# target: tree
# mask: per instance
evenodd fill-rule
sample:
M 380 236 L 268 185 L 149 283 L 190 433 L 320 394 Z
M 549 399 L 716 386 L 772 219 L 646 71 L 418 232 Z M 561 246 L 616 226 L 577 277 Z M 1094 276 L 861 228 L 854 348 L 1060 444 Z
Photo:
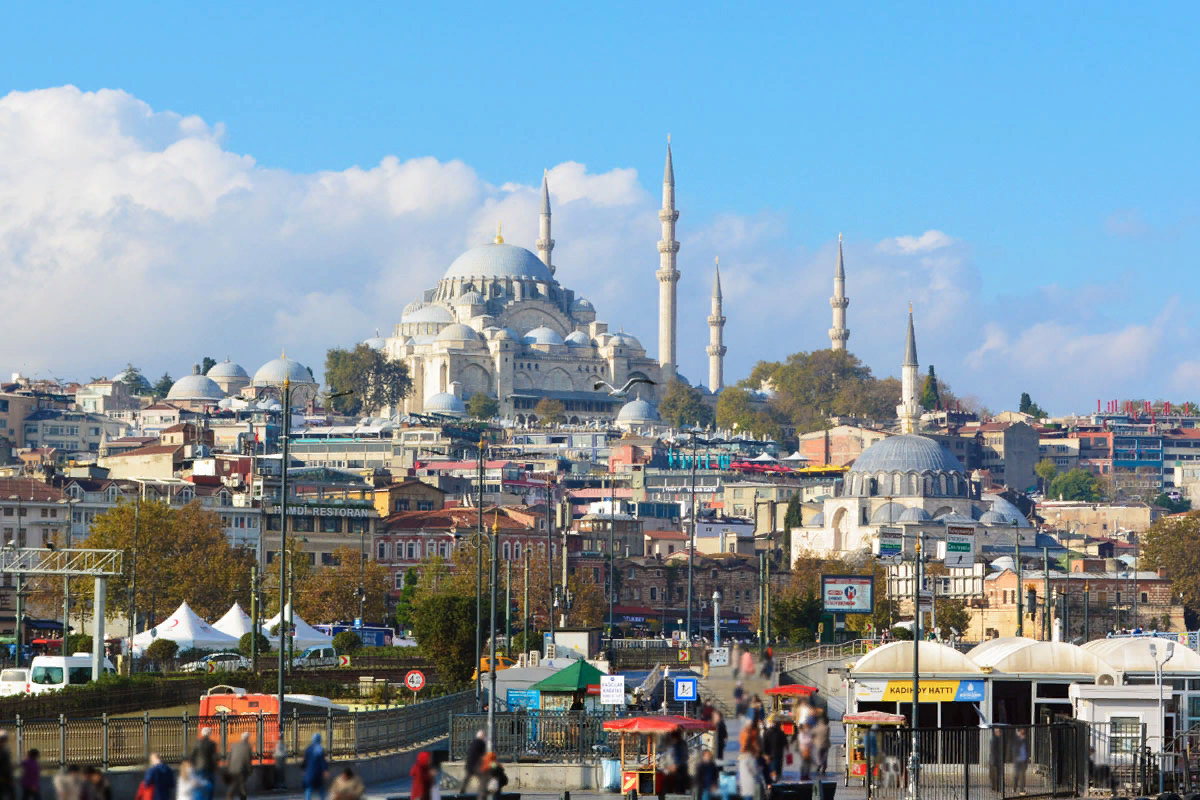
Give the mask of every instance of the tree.
M 946 597 L 936 597 L 935 606 L 938 632 L 943 640 L 948 640 L 953 635 L 965 635 L 968 631 L 970 623 L 970 615 L 963 600 Z
M 1058 475 L 1051 482 L 1047 495 L 1050 499 L 1074 501 L 1095 502 L 1101 499 L 1095 476 L 1083 469 L 1077 468 Z
M 208 356 L 202 358 L 201 369 L 201 374 L 207 375 L 210 369 L 217 364 L 216 360 Z
M 172 660 L 178 651 L 178 644 L 173 640 L 162 638 L 158 638 L 149 645 L 145 651 L 145 657 L 151 661 L 161 665 Z
M 162 376 L 154 385 L 151 392 L 157 397 L 166 397 L 173 386 L 174 381 L 169 373 L 165 372 Z
M 271 648 L 270 641 L 260 632 L 248 631 L 239 638 L 238 650 L 240 654 L 248 658 L 252 657 L 253 649 L 253 637 L 257 636 L 258 642 L 257 650 L 259 654 L 265 654 L 270 652 Z
M 571 604 L 568 613 L 570 622 L 573 627 L 598 627 L 605 623 L 607 618 L 607 598 L 604 588 L 597 584 L 589 572 L 578 572 L 568 578 L 568 589 L 571 594 Z
M 181 508 L 173 508 L 156 501 L 141 502 L 137 515 L 137 606 L 143 613 L 148 607 L 147 599 L 154 596 L 158 608 L 173 608 L 185 601 L 202 617 L 217 618 L 235 601 L 249 605 L 249 572 L 254 557 L 252 552 L 233 548 L 225 536 L 219 515 L 193 502 Z M 135 504 L 122 501 L 94 520 L 89 536 L 82 544 L 83 548 L 116 549 L 131 552 L 134 546 Z M 128 613 L 132 559 L 125 559 L 126 573 L 108 579 L 106 607 L 110 618 Z
M 140 369 L 131 362 L 127 362 L 123 372 L 122 380 L 131 387 L 134 394 L 139 394 L 147 392 L 151 390 L 151 386 L 149 382 L 142 373 Z
M 405 573 L 404 586 L 396 603 L 395 612 L 395 621 L 398 628 L 401 632 L 411 629 L 418 582 L 418 575 L 415 569 L 410 568 Z
M 1166 493 L 1160 493 L 1153 501 L 1153 505 L 1165 508 L 1173 514 L 1182 513 L 1191 511 L 1192 505 L 1190 500 L 1186 499 L 1182 499 L 1176 500 Z
M 676 378 L 672 378 L 668 383 L 658 404 L 658 410 L 662 421 L 674 427 L 679 428 L 690 425 L 706 428 L 711 426 L 716 418 L 712 408 L 704 402 L 700 391 L 691 387 Z
M 361 639 L 358 634 L 353 631 L 346 630 L 338 633 L 333 637 L 333 646 L 339 654 L 351 654 L 357 652 L 362 649 L 363 644 Z
M 359 587 L 361 578 L 366 591 L 364 610 L 366 619 L 383 621 L 386 614 L 386 598 L 391 586 L 390 573 L 386 566 L 370 559 L 363 562 L 358 547 L 339 547 L 332 555 L 333 565 L 316 568 L 310 564 L 307 555 L 301 554 L 298 543 L 289 558 L 292 568 L 294 614 L 304 619 L 353 619 L 359 616 Z M 268 575 L 278 579 L 277 558 L 268 567 Z M 272 597 L 270 603 L 273 613 L 278 613 L 278 597 Z
M 477 667 L 474 662 L 476 627 L 476 606 L 474 597 L 452 594 L 441 594 L 428 597 L 417 607 L 414 617 L 413 631 L 423 654 L 432 661 L 442 681 L 451 686 L 461 685 L 469 679 Z
M 544 397 L 535 405 L 534 413 L 541 425 L 545 426 L 564 423 L 565 419 L 565 407 L 562 402 L 556 399 L 548 397 Z
M 369 412 L 396 405 L 412 390 L 412 381 L 404 362 L 389 359 L 385 353 L 375 350 L 363 343 L 350 350 L 339 348 L 333 348 L 327 351 L 325 366 L 325 379 L 333 394 L 350 392 L 331 399 L 332 408 L 340 414 L 355 415 L 365 410 Z
M 497 414 L 499 410 L 499 402 L 489 394 L 482 392 L 476 392 L 470 398 L 467 405 L 468 414 L 473 418 L 483 421 L 489 420 Z
M 1018 411 L 1032 416 L 1036 419 L 1042 419 L 1049 415 L 1036 404 L 1033 402 L 1028 392 L 1022 392 L 1019 400 Z
M 1055 463 L 1050 458 L 1044 458 L 1035 465 L 1035 472 L 1041 480 L 1044 493 L 1052 483 L 1058 473 Z
M 746 388 L 726 387 L 718 396 L 716 420 L 718 426 L 756 435 L 766 434 L 777 441 L 782 438 L 782 430 L 778 421 L 766 410 L 755 409 L 750 393 Z
M 1193 511 L 1181 516 L 1160 517 L 1141 537 L 1141 557 L 1149 569 L 1165 568 L 1174 593 L 1182 597 L 1189 629 L 1197 624 L 1197 617 L 1200 612 L 1200 511 Z
M 923 386 L 920 401 L 923 408 L 927 410 L 941 409 L 941 402 L 939 394 L 938 382 L 935 372 L 934 365 L 930 364 L 928 368 L 928 373 Z
M 802 510 L 799 490 L 790 499 L 785 513 L 784 526 L 787 532 L 796 527 L 802 527 Z

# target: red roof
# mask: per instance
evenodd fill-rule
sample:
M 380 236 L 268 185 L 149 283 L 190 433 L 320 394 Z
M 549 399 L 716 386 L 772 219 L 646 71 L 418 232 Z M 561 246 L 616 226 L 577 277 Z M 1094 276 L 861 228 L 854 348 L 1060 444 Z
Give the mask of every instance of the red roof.
M 623 718 L 604 722 L 602 729 L 627 733 L 650 734 L 667 734 L 677 730 L 688 731 L 705 731 L 712 730 L 715 726 L 711 723 L 702 720 L 679 716 L 645 716 L 639 717 Z
M 184 445 L 153 445 L 142 447 L 124 452 L 110 455 L 106 457 L 110 459 L 143 456 L 170 454 L 174 454 L 182 451 Z
M 651 530 L 644 531 L 644 535 L 656 539 L 668 540 L 685 541 L 689 539 L 688 535 L 680 531 L 668 530 Z
M 8 498 L 13 495 L 19 496 L 22 501 L 39 502 L 54 502 L 66 499 L 67 495 L 60 490 L 41 481 L 31 478 L 18 477 L 14 478 L 0 478 L 0 498 Z

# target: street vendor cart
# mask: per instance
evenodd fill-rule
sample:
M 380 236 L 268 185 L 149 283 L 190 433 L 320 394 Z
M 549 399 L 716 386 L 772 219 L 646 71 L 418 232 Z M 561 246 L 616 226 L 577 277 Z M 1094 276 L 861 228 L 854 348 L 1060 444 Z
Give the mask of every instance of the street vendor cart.
M 678 731 L 685 733 L 709 731 L 714 728 L 713 724 L 702 720 L 679 716 L 664 716 L 630 717 L 606 721 L 603 725 L 604 730 L 620 733 L 620 745 L 621 793 L 631 800 L 636 800 L 638 795 L 653 795 L 662 798 L 670 788 L 667 784 L 667 775 L 659 769 L 660 750 L 658 744 L 659 737 Z
M 803 700 L 808 698 L 817 691 L 816 687 L 798 684 L 791 684 L 766 689 L 765 694 L 769 696 L 772 704 L 769 714 L 775 715 L 780 721 L 783 731 L 790 736 L 796 732 L 795 724 L 799 708 Z
M 868 770 L 878 775 L 885 757 L 879 741 L 872 743 L 869 739 L 871 728 L 878 725 L 882 728 L 886 726 L 897 727 L 905 725 L 907 721 L 903 715 L 893 714 L 880 711 L 865 712 L 844 714 L 843 721 L 846 727 L 846 752 L 844 785 L 848 785 L 850 779 L 862 779 L 865 787 L 867 783 Z

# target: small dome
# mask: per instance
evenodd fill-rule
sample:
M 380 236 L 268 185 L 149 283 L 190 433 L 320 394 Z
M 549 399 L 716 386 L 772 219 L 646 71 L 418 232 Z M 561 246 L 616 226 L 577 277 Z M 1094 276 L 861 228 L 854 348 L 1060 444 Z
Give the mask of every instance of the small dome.
M 206 375 L 210 378 L 238 378 L 249 379 L 249 375 L 244 368 L 228 359 L 210 368 Z
M 377 336 L 368 338 L 361 343 L 374 351 L 383 351 L 386 347 L 386 341 L 384 338 Z
M 492 242 L 471 249 L 461 255 L 453 262 L 445 273 L 444 278 L 525 278 L 553 283 L 554 279 L 546 265 L 533 253 L 523 248 L 500 242 Z
M 200 374 L 200 368 L 198 364 L 193 370 L 193 374 L 180 379 L 173 384 L 167 395 L 167 399 L 180 400 L 206 400 L 217 401 L 225 397 L 225 393 L 212 379 Z
M 568 346 L 575 347 L 590 347 L 592 343 L 587 334 L 581 331 L 573 331 L 565 337 L 565 342 Z
M 976 521 L 971 517 L 960 514 L 956 512 L 950 512 L 937 516 L 935 520 L 947 525 L 975 525 Z
M 897 641 L 876 648 L 860 658 L 851 669 L 851 673 L 856 675 L 883 674 L 911 674 L 913 667 L 913 642 Z M 922 672 L 937 673 L 948 675 L 973 675 L 982 673 L 981 668 L 964 654 L 949 646 L 933 641 L 922 641 L 917 643 L 919 662 Z
M 466 325 L 459 323 L 448 325 L 436 335 L 436 341 L 441 342 L 476 341 L 480 340 L 479 334 L 473 329 Z
M 115 382 L 124 382 L 136 389 L 150 389 L 151 385 L 147 379 L 139 373 L 132 374 L 127 370 L 121 370 L 112 380 Z
M 446 392 L 440 392 L 425 398 L 425 413 L 438 413 L 457 416 L 466 414 L 466 406 L 460 398 L 453 394 Z
M 853 473 L 903 472 L 952 472 L 963 473 L 963 467 L 949 450 L 932 439 L 914 434 L 905 434 L 885 438 L 872 445 L 860 454 L 849 471 Z
M 825 523 L 825 513 L 822 511 L 814 515 L 806 524 L 807 527 L 824 527 Z
M 915 523 L 929 521 L 931 518 L 930 514 L 924 509 L 920 507 L 911 507 L 903 509 L 896 521 L 900 522 Z
M 990 562 L 989 567 L 993 571 L 1015 570 L 1015 562 L 1012 556 L 1002 556 Z
M 1008 518 L 1005 515 L 993 510 L 982 513 L 978 521 L 982 524 L 987 525 L 1012 525 L 1013 520 Z
M 577 311 L 594 312 L 595 308 L 591 302 L 585 298 L 577 296 L 571 305 L 571 311 Z
M 616 418 L 616 422 L 621 422 L 638 424 L 652 422 L 658 422 L 660 418 L 656 408 L 648 402 L 639 398 L 626 403 L 620 410 Z
M 1007 524 L 1011 525 L 1015 519 L 1018 527 L 1025 528 L 1030 528 L 1032 525 L 1019 508 L 1003 497 L 996 494 L 985 494 L 982 499 L 992 503 L 990 510 L 996 512 L 1004 517 L 1008 520 Z
M 633 335 L 623 332 L 619 332 L 613 336 L 609 343 L 611 346 L 624 346 L 639 349 L 643 349 L 639 341 Z
M 424 302 L 420 300 L 416 300 L 406 305 L 402 312 L 402 316 L 410 314 L 423 306 Z
M 505 327 L 499 329 L 495 336 L 495 339 L 500 340 L 512 340 L 516 341 L 521 339 L 520 335 L 510 328 Z
M 410 313 L 405 313 L 401 318 L 401 323 L 450 323 L 454 321 L 454 317 L 450 310 L 440 305 L 423 305 Z
M 469 291 L 453 299 L 454 304 L 459 305 L 476 305 L 483 304 L 485 301 L 482 294 L 477 291 Z
M 271 360 L 260 367 L 256 372 L 252 382 L 254 386 L 281 385 L 286 379 L 295 384 L 314 384 L 315 382 L 305 367 L 297 361 L 288 358 L 284 355 L 279 358 Z
M 564 345 L 564 340 L 556 331 L 544 326 L 542 326 L 529 331 L 523 338 L 524 343 L 532 345 Z
M 886 525 L 899 520 L 902 515 L 907 509 L 899 503 L 890 502 L 885 503 L 878 507 L 871 517 L 870 524 Z

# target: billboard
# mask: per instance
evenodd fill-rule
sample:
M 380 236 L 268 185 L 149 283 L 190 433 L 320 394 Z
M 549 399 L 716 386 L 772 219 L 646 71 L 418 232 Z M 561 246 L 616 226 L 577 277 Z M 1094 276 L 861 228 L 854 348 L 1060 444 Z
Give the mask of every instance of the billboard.
M 947 527 L 946 541 L 939 543 L 939 550 L 945 566 L 949 568 L 956 568 L 973 567 L 975 560 L 975 527 L 957 526 L 951 525 Z
M 874 596 L 873 598 L 874 580 L 872 576 L 834 575 L 821 575 L 823 611 L 837 613 L 873 613 Z

